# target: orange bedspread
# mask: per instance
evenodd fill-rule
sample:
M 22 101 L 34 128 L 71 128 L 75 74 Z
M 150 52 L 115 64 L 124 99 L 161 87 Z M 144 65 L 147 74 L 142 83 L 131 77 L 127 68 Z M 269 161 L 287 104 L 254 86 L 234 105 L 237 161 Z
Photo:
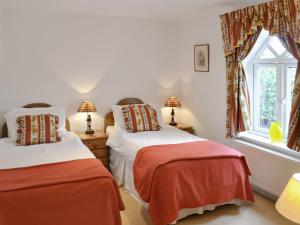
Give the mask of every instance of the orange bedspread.
M 149 203 L 149 213 L 155 225 L 165 225 L 174 221 L 177 219 L 179 210 L 183 208 L 195 208 L 211 204 L 218 204 L 235 199 L 254 201 L 253 193 L 248 178 L 250 171 L 248 167 L 244 156 L 239 152 L 231 148 L 209 141 L 199 141 L 187 143 L 155 146 L 146 147 L 140 150 L 137 155 L 134 164 L 134 180 L 136 189 L 143 200 Z
M 22 168 L 14 169 L 0 170 L 0 225 L 121 225 L 120 210 L 124 209 L 123 203 L 120 196 L 118 187 L 114 181 L 111 175 L 98 159 L 84 159 L 73 161 Z

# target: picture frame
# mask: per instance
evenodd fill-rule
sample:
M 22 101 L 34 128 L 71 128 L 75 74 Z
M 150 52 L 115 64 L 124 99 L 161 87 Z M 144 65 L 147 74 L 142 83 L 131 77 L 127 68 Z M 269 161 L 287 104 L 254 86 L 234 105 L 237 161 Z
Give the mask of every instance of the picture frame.
M 198 45 L 194 45 L 194 71 L 197 72 L 209 72 L 209 65 L 210 61 L 209 56 L 209 44 L 200 44 Z

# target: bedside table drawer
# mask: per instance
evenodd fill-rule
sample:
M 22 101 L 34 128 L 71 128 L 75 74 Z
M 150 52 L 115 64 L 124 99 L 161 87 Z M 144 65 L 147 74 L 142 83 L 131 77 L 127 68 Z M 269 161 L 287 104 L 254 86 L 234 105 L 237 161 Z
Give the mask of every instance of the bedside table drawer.
M 83 132 L 77 132 L 77 134 L 80 138 L 84 145 L 86 145 L 88 148 L 98 160 L 102 161 L 105 167 L 109 169 L 109 158 L 108 160 L 109 154 L 109 149 L 106 145 L 106 140 L 107 142 L 108 136 L 102 131 L 95 131 L 95 133 L 91 135 L 88 135 Z
M 96 158 L 107 157 L 108 157 L 108 152 L 106 148 L 102 148 L 100 149 L 96 149 L 92 150 L 92 152 L 95 156 Z
M 101 157 L 97 159 L 101 160 L 105 167 L 108 167 L 108 158 L 103 158 Z
M 194 130 L 192 126 L 187 125 L 180 123 L 178 123 L 176 127 L 177 128 L 183 131 L 187 132 L 191 134 L 194 134 Z
M 191 134 L 193 134 L 194 133 L 193 128 L 183 128 L 182 130 L 187 132 Z
M 88 141 L 83 141 L 84 144 L 91 150 L 99 149 L 102 148 L 106 148 L 106 140 L 101 140 L 102 139 L 98 140 Z

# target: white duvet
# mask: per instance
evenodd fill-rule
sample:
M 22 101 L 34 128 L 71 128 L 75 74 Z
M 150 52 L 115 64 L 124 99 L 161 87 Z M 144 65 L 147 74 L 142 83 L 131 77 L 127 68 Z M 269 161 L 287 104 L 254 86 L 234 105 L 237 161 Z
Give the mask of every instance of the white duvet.
M 47 144 L 26 146 L 16 146 L 15 143 L 10 142 L 8 138 L 0 139 L 0 169 L 8 169 L 24 167 L 53 163 L 75 160 L 77 159 L 94 158 L 94 156 L 89 150 L 81 141 L 79 137 L 76 134 L 69 132 L 60 142 L 51 144 Z
M 204 140 L 205 139 L 190 134 L 186 132 L 171 126 L 164 126 L 158 131 L 151 131 L 145 132 L 129 133 L 124 130 L 117 127 L 112 128 L 111 126 L 109 129 L 109 137 L 107 143 L 113 150 L 120 152 L 124 155 L 135 157 L 136 153 L 142 148 L 144 147 L 156 145 L 171 144 L 175 144 L 189 142 Z
M 168 125 L 163 127 L 158 131 L 151 131 L 145 132 L 129 133 L 122 129 L 116 126 L 108 127 L 106 131 L 109 136 L 108 140 L 106 144 L 111 147 L 110 152 L 110 168 L 116 180 L 119 185 L 124 185 L 127 190 L 134 195 L 137 199 L 141 201 L 135 189 L 133 179 L 133 165 L 137 152 L 144 147 L 156 145 L 170 144 L 174 144 L 197 141 L 204 140 L 204 139 L 190 134 L 184 131 L 178 129 L 174 127 Z

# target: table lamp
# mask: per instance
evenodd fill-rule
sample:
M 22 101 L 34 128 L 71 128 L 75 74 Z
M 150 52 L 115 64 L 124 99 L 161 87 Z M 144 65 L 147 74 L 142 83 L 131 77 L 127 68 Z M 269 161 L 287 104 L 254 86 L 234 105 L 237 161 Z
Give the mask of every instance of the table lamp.
M 79 109 L 78 108 L 78 112 L 86 112 L 87 114 L 87 130 L 84 132 L 87 134 L 94 134 L 94 130 L 91 129 L 92 118 L 91 117 L 90 112 L 96 112 L 97 110 L 93 103 L 90 101 L 84 101 L 81 105 Z
M 178 125 L 177 124 L 174 119 L 175 115 L 175 113 L 174 108 L 177 107 L 181 107 L 181 103 L 179 99 L 176 97 L 169 97 L 166 102 L 165 105 L 165 107 L 170 107 L 172 108 L 171 115 L 171 123 L 170 121 L 169 125 L 174 126 Z
M 294 222 L 298 224 L 300 224 L 300 173 L 297 173 L 292 176 L 284 190 L 281 195 L 277 201 L 275 206 L 277 210 L 281 215 Z

